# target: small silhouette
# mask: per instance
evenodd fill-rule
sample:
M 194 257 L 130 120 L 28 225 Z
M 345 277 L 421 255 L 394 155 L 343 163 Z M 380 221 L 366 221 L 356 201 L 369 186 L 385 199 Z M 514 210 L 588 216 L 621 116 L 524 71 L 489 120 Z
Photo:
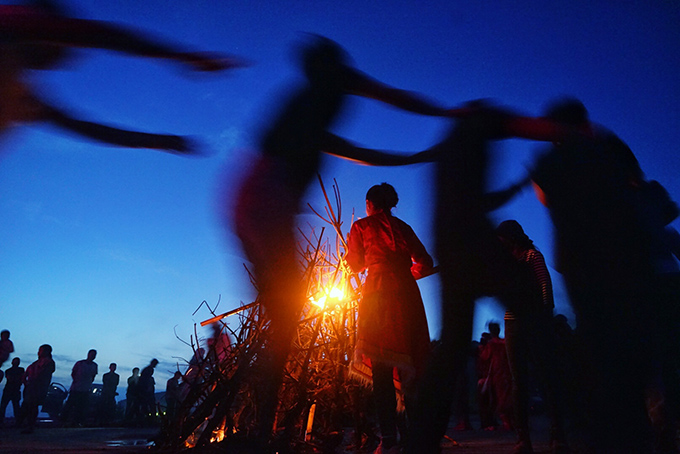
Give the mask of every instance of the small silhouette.
M 23 367 L 20 367 L 20 358 L 14 357 L 12 360 L 12 366 L 5 371 L 5 375 L 6 383 L 2 394 L 2 398 L 0 402 L 0 426 L 4 425 L 4 421 L 8 404 L 11 402 L 15 421 L 18 419 L 20 412 L 21 388 L 25 371 Z
M 358 312 L 357 339 L 351 371 L 362 377 L 371 376 L 381 435 L 381 449 L 387 453 L 397 445 L 397 405 L 393 375 L 395 370 L 402 386 L 407 412 L 415 395 L 416 382 L 423 371 L 430 348 L 430 339 L 424 307 L 416 279 L 432 272 L 433 260 L 409 225 L 392 215 L 391 210 L 396 206 L 399 199 L 393 186 L 384 183 L 371 187 L 366 195 L 366 212 L 368 216 L 354 222 L 350 230 L 345 259 L 355 273 L 367 272 Z
M 116 372 L 117 364 L 112 362 L 109 366 L 109 371 L 102 376 L 102 381 L 103 385 L 99 402 L 98 415 L 98 421 L 100 425 L 106 425 L 111 423 L 115 416 L 116 410 L 116 405 L 117 387 L 121 378 Z
M 132 369 L 132 375 L 127 380 L 126 400 L 125 419 L 128 424 L 137 420 L 141 415 L 141 409 L 139 385 L 139 374 L 140 370 L 137 366 Z
M 39 407 L 43 404 L 50 386 L 52 375 L 56 369 L 56 365 L 52 357 L 52 347 L 47 344 L 42 344 L 38 351 L 38 360 L 29 365 L 25 372 L 23 381 L 24 387 L 23 396 L 23 400 L 20 412 L 20 419 L 17 424 L 19 426 L 25 426 L 21 433 L 32 433 L 35 427 L 38 414 Z
M 167 406 L 167 418 L 170 420 L 174 419 L 176 414 L 177 408 L 180 402 L 180 394 L 181 390 L 180 385 L 180 381 L 182 378 L 182 372 L 176 371 L 173 376 L 166 383 L 166 391 L 165 398 Z
M 73 367 L 71 372 L 72 382 L 69 392 L 68 400 L 66 401 L 62 415 L 62 421 L 68 426 L 82 427 L 86 421 L 92 384 L 98 372 L 98 368 L 97 364 L 94 360 L 98 352 L 94 349 L 88 351 L 87 358 L 76 362 Z
M 10 354 L 14 352 L 14 347 L 13 343 L 10 339 L 10 330 L 2 330 L 0 333 L 0 367 L 2 367 L 3 363 L 8 360 Z M 0 381 L 2 378 L 0 376 Z
M 500 337 L 500 324 L 496 322 L 490 322 L 488 326 L 490 335 L 488 340 L 480 350 L 479 359 L 488 369 L 482 382 L 480 392 L 491 411 L 490 421 L 493 425 L 486 424 L 482 429 L 495 430 L 495 415 L 501 419 L 503 430 L 512 430 L 513 426 L 512 419 L 513 404 L 512 399 L 512 378 L 507 356 L 505 339 Z
M 159 361 L 155 358 L 151 360 L 150 364 L 143 369 L 140 374 L 138 384 L 139 395 L 141 411 L 142 415 L 147 418 L 153 418 L 157 416 L 155 393 L 155 381 L 153 377 L 155 367 L 158 365 Z

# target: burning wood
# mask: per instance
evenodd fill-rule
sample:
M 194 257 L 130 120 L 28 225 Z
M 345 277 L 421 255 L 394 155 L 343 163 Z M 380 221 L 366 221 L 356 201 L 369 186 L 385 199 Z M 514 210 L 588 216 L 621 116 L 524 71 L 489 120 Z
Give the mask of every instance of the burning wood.
M 341 258 L 345 243 L 340 220 L 341 206 L 337 183 L 333 187 L 335 205 L 331 203 L 322 181 L 321 188 L 326 199 L 325 216 L 314 212 L 334 229 L 334 242 L 324 236 L 325 227 L 318 234 L 313 227 L 309 233 L 301 232 L 303 240 L 298 245 L 309 299 L 303 309 L 279 394 L 279 404 L 275 426 L 276 437 L 281 442 L 309 452 L 332 452 L 343 439 L 343 429 L 357 420 L 357 408 L 353 403 L 359 395 L 368 393 L 362 386 L 348 380 L 348 368 L 354 351 L 358 302 L 361 292 L 361 278 L 351 274 Z M 203 448 L 217 444 L 238 446 L 252 434 L 258 414 L 258 385 L 268 379 L 258 367 L 257 357 L 266 347 L 266 332 L 269 325 L 262 306 L 256 301 L 220 315 L 206 304 L 213 317 L 201 322 L 202 326 L 212 324 L 215 333 L 208 341 L 206 356 L 196 355 L 184 376 L 184 398 L 175 419 L 165 422 L 160 448 L 172 452 Z M 194 352 L 199 348 L 191 342 Z

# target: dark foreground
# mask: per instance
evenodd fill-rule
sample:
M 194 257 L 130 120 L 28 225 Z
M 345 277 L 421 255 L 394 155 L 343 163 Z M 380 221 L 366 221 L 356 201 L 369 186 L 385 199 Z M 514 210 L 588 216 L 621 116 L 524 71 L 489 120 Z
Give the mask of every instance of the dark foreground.
M 153 453 L 164 454 L 168 453 L 154 448 L 152 440 L 158 433 L 158 428 L 60 428 L 44 426 L 37 428 L 33 434 L 21 434 L 18 428 L 0 428 L 0 454 L 26 454 L 49 453 L 72 454 L 119 453 L 131 454 L 142 453 Z M 510 454 L 514 445 L 514 433 L 500 430 L 492 431 L 475 430 L 456 433 L 451 427 L 448 432 L 449 439 L 442 440 L 442 453 L 447 454 Z M 535 417 L 531 420 L 535 454 L 546 454 L 550 452 L 548 444 L 547 425 L 542 417 Z M 574 453 L 582 452 L 577 446 Z M 343 451 L 348 454 L 353 451 Z M 340 449 L 337 453 L 344 453 Z

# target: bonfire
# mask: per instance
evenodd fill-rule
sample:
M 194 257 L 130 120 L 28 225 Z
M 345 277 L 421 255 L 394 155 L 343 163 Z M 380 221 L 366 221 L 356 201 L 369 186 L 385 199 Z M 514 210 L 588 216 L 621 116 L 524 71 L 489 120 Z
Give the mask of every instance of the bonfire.
M 279 393 L 279 404 L 274 430 L 275 438 L 298 451 L 319 452 L 333 452 L 344 443 L 360 443 L 362 435 L 371 436 L 360 402 L 365 402 L 369 396 L 365 386 L 350 379 L 348 374 L 355 344 L 358 301 L 361 295 L 362 279 L 348 269 L 342 258 L 346 245 L 341 222 L 341 203 L 337 181 L 333 186 L 333 204 L 320 178 L 318 179 L 327 204 L 321 212 L 310 206 L 322 222 L 330 226 L 330 236 L 326 225 L 318 230 L 311 225 L 307 231 L 300 230 L 299 255 L 308 297 L 302 313 Z M 203 326 L 212 325 L 214 335 L 199 347 L 195 335 L 189 343 L 195 353 L 184 374 L 181 405 L 173 419 L 164 421 L 163 434 L 158 444 L 161 449 L 173 452 L 200 450 L 236 445 L 253 433 L 258 413 L 258 384 L 267 379 L 258 368 L 257 358 L 264 348 L 268 321 L 261 304 L 257 300 L 226 313 L 217 314 L 216 309 L 205 302 L 198 309 L 207 308 L 212 317 L 202 322 Z M 253 275 L 249 273 L 253 285 L 257 288 Z

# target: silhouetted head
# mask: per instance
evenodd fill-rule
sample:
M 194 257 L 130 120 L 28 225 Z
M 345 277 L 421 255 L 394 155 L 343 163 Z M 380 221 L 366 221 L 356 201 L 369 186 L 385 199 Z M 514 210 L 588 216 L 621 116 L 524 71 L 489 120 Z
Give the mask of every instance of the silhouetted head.
M 521 225 L 515 220 L 507 220 L 502 222 L 497 226 L 496 231 L 497 236 L 504 242 L 510 245 L 512 248 L 517 247 L 526 250 L 534 247 L 532 240 L 526 235 Z
M 12 366 L 17 367 L 20 365 L 20 358 L 18 357 L 14 357 L 11 362 Z
M 491 337 L 498 338 L 500 335 L 500 324 L 496 322 L 490 322 L 488 326 Z
M 552 101 L 545 110 L 545 118 L 552 120 L 556 122 L 572 126 L 578 126 L 586 124 L 589 122 L 588 112 L 583 103 L 578 99 L 571 97 L 565 97 Z
M 327 83 L 337 80 L 339 73 L 350 63 L 350 57 L 342 47 L 337 43 L 323 36 L 310 34 L 310 40 L 299 49 L 299 53 L 302 66 L 305 75 L 311 83 Z
M 135 367 L 132 369 L 132 373 L 134 377 L 135 376 L 139 374 L 140 369 L 139 367 Z
M 158 365 L 159 361 L 155 358 L 151 360 L 150 365 L 155 368 Z
M 116 363 L 112 363 L 109 365 L 109 369 L 111 372 L 115 372 L 116 368 L 117 370 L 117 365 Z
M 52 352 L 52 348 L 50 344 L 44 344 L 39 347 L 38 353 L 38 357 L 40 358 L 51 357 Z
M 182 373 L 178 371 L 177 370 L 174 374 L 174 378 L 178 379 L 182 377 Z
M 390 212 L 392 208 L 396 206 L 399 200 L 397 192 L 392 185 L 383 182 L 379 185 L 374 185 L 367 191 L 366 198 L 366 206 L 367 214 L 369 215 L 377 213 L 381 211 L 388 213 Z
M 8 330 L 2 330 L 0 333 L 0 340 L 8 340 L 10 337 L 10 331 Z
M 96 358 L 97 352 L 95 349 L 91 349 L 90 351 L 89 349 L 87 356 L 87 360 L 91 362 L 92 361 Z

